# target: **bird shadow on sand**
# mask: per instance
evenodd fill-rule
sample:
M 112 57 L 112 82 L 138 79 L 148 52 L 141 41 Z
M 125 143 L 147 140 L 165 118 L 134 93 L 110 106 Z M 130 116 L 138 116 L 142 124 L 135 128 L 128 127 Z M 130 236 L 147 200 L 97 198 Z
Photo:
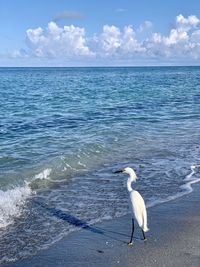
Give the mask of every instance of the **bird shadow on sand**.
M 99 227 L 91 225 L 84 221 L 80 219 L 69 213 L 63 211 L 57 208 L 48 206 L 48 204 L 36 200 L 33 202 L 42 208 L 52 216 L 54 216 L 59 219 L 64 221 L 80 229 L 86 230 L 91 232 L 95 234 L 101 235 L 110 239 L 123 243 L 127 244 L 127 240 L 130 236 L 124 233 L 120 233 L 120 232 L 104 228 L 105 227 Z M 141 240 L 140 238 L 136 237 L 133 238 L 136 239 Z

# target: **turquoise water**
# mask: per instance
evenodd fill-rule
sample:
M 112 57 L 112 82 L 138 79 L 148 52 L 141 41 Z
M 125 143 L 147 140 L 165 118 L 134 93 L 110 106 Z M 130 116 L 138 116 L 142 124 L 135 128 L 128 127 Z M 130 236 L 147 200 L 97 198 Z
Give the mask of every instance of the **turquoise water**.
M 11 261 L 31 254 L 50 245 L 77 228 L 76 220 L 89 224 L 102 220 L 120 216 L 128 212 L 126 185 L 126 177 L 113 174 L 114 170 L 128 166 L 134 167 L 139 177 L 136 187 L 143 195 L 149 206 L 189 192 L 185 179 L 189 172 L 191 164 L 200 162 L 200 67 L 142 67 L 140 68 L 0 68 L 0 224 L 0 249 L 2 257 L 1 262 Z M 193 178 L 198 179 L 198 172 Z

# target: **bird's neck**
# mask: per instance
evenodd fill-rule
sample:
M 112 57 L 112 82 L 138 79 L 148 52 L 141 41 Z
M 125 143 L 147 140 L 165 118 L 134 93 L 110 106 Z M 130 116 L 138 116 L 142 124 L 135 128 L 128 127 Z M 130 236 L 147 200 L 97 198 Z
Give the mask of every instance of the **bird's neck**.
M 128 192 L 129 192 L 133 191 L 132 184 L 133 181 L 130 179 L 130 176 L 127 181 L 127 186 Z
M 136 172 L 131 172 L 129 175 L 129 177 L 127 181 L 127 188 L 129 192 L 133 191 L 132 184 L 132 182 L 135 182 L 137 178 L 136 174 L 134 173 Z

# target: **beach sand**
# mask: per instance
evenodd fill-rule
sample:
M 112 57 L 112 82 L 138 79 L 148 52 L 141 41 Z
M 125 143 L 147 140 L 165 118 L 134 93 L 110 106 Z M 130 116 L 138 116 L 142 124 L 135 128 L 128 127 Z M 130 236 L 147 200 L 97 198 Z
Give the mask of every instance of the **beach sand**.
M 136 226 L 134 237 L 134 244 L 131 248 L 126 245 L 130 238 L 131 228 L 131 219 L 130 215 L 103 222 L 72 233 L 67 236 L 47 249 L 39 252 L 38 254 L 29 258 L 3 266 L 16 267 L 47 267 L 71 266 L 75 267 L 84 266 L 103 266 L 128 266 L 149 267 L 153 266 L 194 267 L 200 266 L 200 184 L 196 184 L 192 193 L 169 202 L 158 205 L 148 209 L 149 226 L 150 230 L 147 234 L 147 242 L 142 241 L 142 234 L 139 228 Z

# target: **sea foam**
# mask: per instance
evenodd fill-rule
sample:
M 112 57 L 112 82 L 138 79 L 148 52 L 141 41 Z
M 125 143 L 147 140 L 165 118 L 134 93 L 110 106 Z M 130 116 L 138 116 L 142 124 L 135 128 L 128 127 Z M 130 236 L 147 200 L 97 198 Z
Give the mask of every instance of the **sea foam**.
M 22 187 L 16 187 L 16 188 L 5 191 L 0 190 L 0 228 L 3 228 L 7 226 L 13 222 L 14 218 L 16 218 L 20 216 L 23 210 L 24 205 L 27 199 L 31 194 L 32 192 L 29 186 L 27 185 L 26 185 Z
M 171 201 L 172 200 L 174 200 L 183 196 L 189 194 L 193 191 L 192 184 L 198 183 L 200 182 L 200 178 L 196 178 L 194 175 L 199 171 L 200 167 L 200 165 L 198 164 L 194 164 L 192 165 L 191 166 L 191 172 L 185 177 L 183 181 L 186 182 L 186 183 L 180 186 L 181 191 L 176 193 L 177 194 L 171 195 L 169 196 L 164 199 L 158 198 L 148 202 L 146 206 L 148 207 L 146 208 L 152 207 L 156 205 Z
M 23 186 L 18 186 L 14 188 L 6 190 L 7 191 L 0 190 L 0 229 L 4 228 L 9 225 L 13 223 L 15 219 L 21 216 L 24 206 L 29 197 L 33 194 L 34 194 L 34 190 L 32 188 L 32 183 L 37 180 L 50 180 L 51 169 L 44 169 L 44 170 L 37 174 L 28 182 L 25 181 L 25 185 Z

